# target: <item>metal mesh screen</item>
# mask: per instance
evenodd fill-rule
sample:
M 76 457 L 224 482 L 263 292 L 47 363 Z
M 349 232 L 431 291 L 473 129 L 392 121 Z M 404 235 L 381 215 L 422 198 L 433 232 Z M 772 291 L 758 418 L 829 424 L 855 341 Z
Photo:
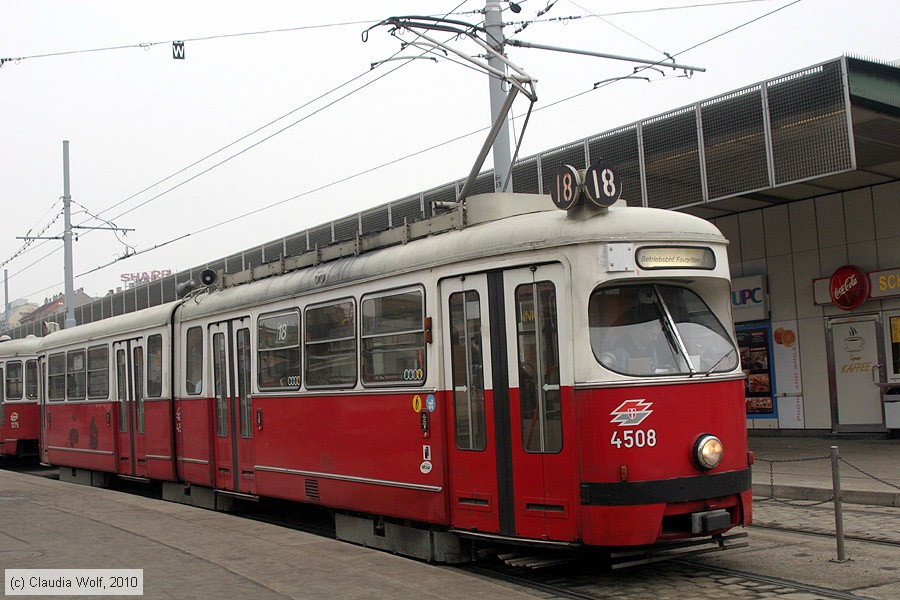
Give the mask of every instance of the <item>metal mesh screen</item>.
M 206 268 L 214 271 L 217 273 L 224 268 L 225 262 L 224 260 L 220 260 L 215 262 L 209 263 Z
M 151 283 L 148 288 L 148 300 L 150 306 L 156 306 L 163 303 L 162 288 L 162 280 L 158 280 Z
M 83 324 L 88 323 L 92 321 L 91 305 L 89 302 L 88 304 L 77 307 L 76 308 L 75 312 L 76 324 Z
M 637 128 L 633 126 L 613 131 L 588 139 L 589 164 L 601 159 L 616 167 L 620 175 L 622 191 L 622 198 L 626 199 L 630 205 L 637 206 L 643 203 L 643 191 L 641 181 Z
M 796 181 L 824 174 L 838 172 L 851 168 L 850 138 L 843 89 L 842 62 L 836 61 L 769 82 L 767 87 L 776 185 Z
M 112 298 L 111 316 L 119 315 L 124 314 L 125 304 L 125 292 L 114 295 Z
M 162 284 L 162 301 L 163 303 L 175 300 L 176 296 L 175 288 L 176 284 L 176 276 L 170 276 L 163 279 Z
M 513 169 L 512 186 L 513 192 L 518 193 L 539 193 L 540 186 L 539 177 L 538 161 L 537 156 L 518 161 Z
M 495 191 L 495 186 L 493 176 L 493 171 L 488 171 L 478 175 L 473 183 L 469 192 L 469 196 L 481 194 L 492 193 Z
M 701 182 L 696 117 L 696 111 L 692 107 L 665 115 L 644 123 L 642 129 L 647 189 L 647 205 L 656 208 L 670 209 L 701 202 L 703 198 L 703 191 Z
M 243 258 L 242 253 L 238 253 L 230 256 L 225 259 L 224 258 L 225 270 L 226 273 L 235 273 L 240 272 L 243 268 Z
M 149 307 L 149 298 L 148 294 L 149 290 L 149 285 L 137 286 L 134 290 L 135 294 L 135 302 L 136 310 L 140 310 Z
M 309 247 L 307 243 L 307 231 L 303 231 L 296 234 L 285 238 L 285 242 L 286 256 L 296 256 L 308 251 Z
M 416 195 L 395 202 L 391 204 L 392 223 L 394 227 L 402 225 L 405 219 L 409 222 L 414 222 L 422 220 L 423 216 L 422 203 L 421 195 Z
M 355 238 L 359 231 L 359 215 L 353 215 L 334 222 L 334 229 L 335 241 L 338 242 L 351 240 Z
M 562 165 L 567 164 L 579 169 L 584 169 L 588 166 L 586 163 L 586 151 L 584 141 L 561 147 L 560 147 L 540 155 L 539 159 L 541 162 L 541 186 L 542 193 L 549 193 L 553 178 L 556 172 Z
M 310 248 L 329 246 L 333 241 L 331 224 L 329 223 L 308 230 L 309 242 Z
M 768 167 L 761 85 L 702 103 L 701 113 L 707 180 L 708 196 L 710 200 L 762 188 L 768 185 Z
M 279 240 L 274 242 L 268 243 L 263 246 L 263 259 L 266 263 L 275 261 L 280 259 L 284 254 L 283 248 L 284 248 L 283 240 Z
M 136 290 L 137 289 L 133 288 L 124 292 L 124 298 L 123 311 L 126 313 L 134 312 L 136 309 Z
M 103 303 L 102 299 L 93 302 L 90 304 L 91 310 L 91 322 L 101 320 L 106 317 L 103 313 Z
M 384 231 L 390 228 L 390 218 L 388 206 L 381 206 L 374 209 L 361 213 L 361 230 L 363 235 L 367 235 Z
M 247 269 L 263 264 L 263 255 L 262 246 L 245 251 L 243 256 L 244 264 L 244 268 Z

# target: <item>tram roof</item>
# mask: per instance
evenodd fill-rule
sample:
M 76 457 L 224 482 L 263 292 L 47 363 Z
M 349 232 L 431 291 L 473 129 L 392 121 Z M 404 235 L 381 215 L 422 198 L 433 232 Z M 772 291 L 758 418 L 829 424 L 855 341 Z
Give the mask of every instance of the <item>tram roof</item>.
M 0 358 L 9 358 L 34 354 L 39 350 L 41 342 L 41 338 L 32 335 L 25 338 L 15 339 L 0 339 Z
M 608 209 L 585 207 L 567 212 L 556 209 L 549 197 L 523 194 L 485 194 L 470 198 L 466 203 L 467 225 L 459 230 L 452 219 L 445 219 L 448 227 L 445 233 L 429 235 L 406 244 L 396 244 L 355 256 L 314 265 L 303 265 L 281 277 L 272 277 L 267 269 L 260 270 L 261 279 L 252 282 L 253 272 L 235 275 L 236 282 L 226 276 L 224 289 L 184 305 L 184 316 L 194 317 L 241 306 L 246 306 L 338 285 L 345 285 L 374 278 L 425 270 L 452 263 L 497 258 L 506 259 L 520 253 L 545 249 L 561 249 L 585 243 L 632 242 L 655 242 L 721 245 L 729 243 L 714 225 L 691 215 L 661 210 L 630 207 L 621 201 Z M 355 245 L 348 241 L 346 250 Z

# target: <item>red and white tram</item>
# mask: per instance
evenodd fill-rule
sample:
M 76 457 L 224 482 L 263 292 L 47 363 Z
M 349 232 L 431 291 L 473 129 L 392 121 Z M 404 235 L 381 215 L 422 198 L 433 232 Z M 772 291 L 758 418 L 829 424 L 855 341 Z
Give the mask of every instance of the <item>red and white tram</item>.
M 38 399 L 39 395 L 38 383 L 39 379 L 38 354 L 41 339 L 32 336 L 22 339 L 0 339 L 0 456 L 26 456 L 36 454 L 40 432 Z
M 689 540 L 725 542 L 722 533 L 751 521 L 750 464 L 744 410 L 743 377 L 732 331 L 726 239 L 710 223 L 683 213 L 615 205 L 608 209 L 581 206 L 562 213 L 546 196 L 490 195 L 471 198 L 448 231 L 395 245 L 355 252 L 323 262 L 318 251 L 307 266 L 254 280 L 250 273 L 222 276 L 218 285 L 199 289 L 181 301 L 54 333 L 43 339 L 41 353 L 46 369 L 42 458 L 70 476 L 95 482 L 111 475 L 164 481 L 166 498 L 221 507 L 230 498 L 274 497 L 327 506 L 336 513 L 338 537 L 430 560 L 464 561 L 477 540 L 502 540 L 541 545 L 639 548 Z

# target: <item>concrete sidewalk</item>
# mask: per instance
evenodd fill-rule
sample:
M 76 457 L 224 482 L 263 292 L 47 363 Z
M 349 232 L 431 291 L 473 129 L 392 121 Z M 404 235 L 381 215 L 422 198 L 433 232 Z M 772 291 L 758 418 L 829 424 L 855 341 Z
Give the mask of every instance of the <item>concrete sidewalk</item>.
M 900 507 L 900 439 L 885 440 L 812 437 L 756 436 L 751 434 L 749 444 L 756 457 L 752 478 L 754 496 L 809 500 L 826 500 L 833 495 L 832 466 L 830 456 L 832 446 L 837 446 L 840 459 L 838 462 L 843 501 L 847 503 Z

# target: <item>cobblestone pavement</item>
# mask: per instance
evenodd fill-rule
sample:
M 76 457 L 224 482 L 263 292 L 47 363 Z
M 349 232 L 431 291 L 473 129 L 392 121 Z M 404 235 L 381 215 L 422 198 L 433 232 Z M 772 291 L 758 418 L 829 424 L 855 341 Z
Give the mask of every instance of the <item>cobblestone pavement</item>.
M 765 527 L 781 527 L 834 535 L 835 531 L 835 508 L 832 502 L 820 504 L 799 500 L 766 499 L 755 497 L 753 507 L 754 525 Z M 842 507 L 845 536 L 891 542 L 900 544 L 900 508 L 880 506 L 869 506 L 844 503 Z

